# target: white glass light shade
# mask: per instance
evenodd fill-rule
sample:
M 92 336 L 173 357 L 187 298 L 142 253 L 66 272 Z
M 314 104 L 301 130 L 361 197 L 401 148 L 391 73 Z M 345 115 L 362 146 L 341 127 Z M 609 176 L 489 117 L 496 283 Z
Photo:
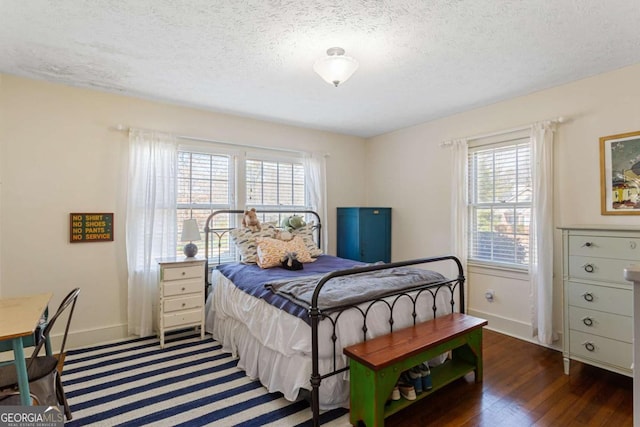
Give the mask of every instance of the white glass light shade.
M 317 60 L 314 65 L 313 68 L 316 73 L 328 83 L 336 87 L 340 84 L 344 82 L 352 76 L 358 68 L 359 64 L 354 58 L 344 55 L 345 51 L 341 48 L 332 48 L 327 50 L 327 56 Z
M 197 241 L 201 240 L 201 237 L 198 226 L 197 221 L 194 217 L 190 219 L 184 220 L 182 232 L 181 237 L 181 241 Z

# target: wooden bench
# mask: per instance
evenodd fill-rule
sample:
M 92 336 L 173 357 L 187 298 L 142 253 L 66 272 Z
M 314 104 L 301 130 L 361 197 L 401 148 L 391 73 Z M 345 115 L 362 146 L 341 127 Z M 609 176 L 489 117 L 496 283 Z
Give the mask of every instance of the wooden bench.
M 368 427 L 384 425 L 384 418 L 427 396 L 453 381 L 473 371 L 476 383 L 482 382 L 482 327 L 489 323 L 485 320 L 459 313 L 446 315 L 357 344 L 343 348 L 344 354 L 350 358 L 350 423 L 356 426 L 360 420 Z M 387 402 L 401 373 L 451 350 L 451 358 L 441 365 L 431 367 L 433 389 L 418 394 L 416 400 L 410 401 L 403 398 L 397 401 Z

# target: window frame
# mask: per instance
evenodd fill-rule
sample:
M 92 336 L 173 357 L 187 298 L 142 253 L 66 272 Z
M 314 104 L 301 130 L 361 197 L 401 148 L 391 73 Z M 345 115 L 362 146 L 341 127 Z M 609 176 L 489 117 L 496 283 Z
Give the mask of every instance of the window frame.
M 218 204 L 212 203 L 205 206 L 197 204 L 197 208 L 204 209 L 209 211 L 209 215 L 216 210 L 236 209 L 238 193 L 237 189 L 238 163 L 237 159 L 239 154 L 238 150 L 231 150 L 227 147 L 222 146 L 210 143 L 192 143 L 188 144 L 179 144 L 177 152 L 186 152 L 194 154 L 201 154 L 213 156 L 225 156 L 229 158 L 229 171 L 228 180 L 229 204 Z M 176 215 L 177 239 L 176 246 L 178 249 L 176 254 L 179 258 L 182 253 L 181 249 L 185 242 L 180 242 L 183 218 Z M 189 218 L 193 218 L 193 214 L 194 204 L 186 204 L 176 202 L 176 211 L 183 209 L 189 209 L 190 213 Z M 205 238 L 204 233 L 205 222 L 201 223 L 199 220 L 198 225 L 201 232 L 202 241 L 203 243 Z M 178 158 L 176 158 L 176 168 L 179 168 Z M 235 216 L 229 219 L 235 222 Z M 200 249 L 204 252 L 204 243 Z M 236 224 L 229 224 L 230 228 Z M 175 176 L 179 176 L 178 170 Z M 232 252 L 231 246 L 228 251 Z M 178 200 L 178 195 L 175 196 Z
M 476 191 L 478 181 L 471 175 L 472 170 L 477 173 L 476 168 L 472 169 L 471 161 L 474 153 L 486 149 L 498 149 L 502 147 L 514 147 L 525 144 L 529 150 L 528 178 L 531 188 L 533 185 L 531 147 L 530 131 L 526 130 L 504 133 L 487 137 L 475 139 L 468 142 L 467 168 L 466 172 L 467 180 L 467 214 L 468 218 L 467 227 L 467 261 L 469 265 L 480 267 L 494 268 L 503 270 L 520 272 L 528 270 L 529 261 L 521 263 L 496 261 L 492 255 L 492 260 L 481 259 L 474 255 L 478 229 L 475 224 L 476 212 L 479 208 L 502 209 L 507 208 L 516 209 L 528 209 L 529 223 L 526 235 L 530 237 L 531 227 L 531 217 L 533 210 L 533 206 L 531 198 L 528 202 L 517 202 L 506 203 L 495 200 L 495 187 L 493 191 L 493 201 L 489 203 L 485 202 L 481 203 L 476 202 Z M 527 256 L 531 256 L 531 248 L 528 242 L 526 248 Z M 523 233 L 517 233 L 515 229 L 513 233 L 514 239 Z
M 287 157 L 276 158 L 272 156 L 246 155 L 243 161 L 245 169 L 244 173 L 245 205 L 252 208 L 254 207 L 258 210 L 263 209 L 283 209 L 298 210 L 309 209 L 309 204 L 307 186 L 307 179 L 304 162 L 301 158 Z M 268 204 L 256 203 L 249 199 L 248 188 L 249 182 L 248 178 L 247 165 L 249 161 L 261 162 L 264 167 L 264 163 L 274 163 L 278 166 L 282 164 L 292 165 L 291 185 L 292 197 L 295 197 L 295 173 L 294 166 L 299 166 L 302 170 L 302 196 L 305 202 L 301 205 L 289 204 L 281 204 L 278 196 L 277 204 Z M 264 172 L 261 181 L 264 185 Z M 262 192 L 262 197 L 264 202 L 264 192 Z M 280 186 L 277 182 L 278 192 Z

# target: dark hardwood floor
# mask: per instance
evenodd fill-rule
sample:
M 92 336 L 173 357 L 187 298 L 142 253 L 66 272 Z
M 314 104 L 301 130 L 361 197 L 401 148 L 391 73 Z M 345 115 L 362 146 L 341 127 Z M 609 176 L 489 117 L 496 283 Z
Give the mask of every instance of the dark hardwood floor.
M 482 384 L 474 384 L 473 374 L 450 384 L 437 392 L 387 419 L 384 425 L 393 427 L 460 426 L 512 427 L 529 426 L 633 426 L 633 382 L 631 378 L 577 362 L 572 361 L 570 376 L 564 375 L 562 357 L 560 352 L 490 331 L 484 330 L 484 380 Z

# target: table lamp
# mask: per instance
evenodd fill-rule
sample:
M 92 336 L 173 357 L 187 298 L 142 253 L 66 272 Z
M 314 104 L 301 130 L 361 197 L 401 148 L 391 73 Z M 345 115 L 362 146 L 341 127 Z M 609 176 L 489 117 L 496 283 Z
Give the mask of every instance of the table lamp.
M 186 257 L 193 257 L 197 254 L 198 248 L 193 242 L 201 240 L 201 236 L 198 227 L 197 220 L 194 218 L 184 220 L 182 230 L 181 241 L 186 242 L 186 241 L 190 242 L 184 246 L 184 253 Z

